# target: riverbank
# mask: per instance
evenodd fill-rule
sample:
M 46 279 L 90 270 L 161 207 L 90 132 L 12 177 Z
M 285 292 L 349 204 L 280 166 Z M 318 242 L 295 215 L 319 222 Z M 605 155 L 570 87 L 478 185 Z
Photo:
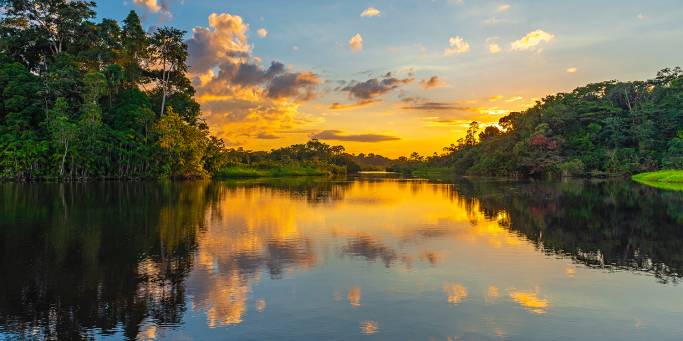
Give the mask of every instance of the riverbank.
M 632 180 L 650 186 L 658 188 L 683 191 L 683 170 L 660 170 L 662 171 L 649 172 L 637 174 L 632 176 Z
M 308 167 L 277 167 L 266 169 L 251 168 L 235 166 L 236 167 L 227 167 L 222 169 L 214 175 L 214 178 L 219 179 L 242 179 L 246 178 L 283 177 L 308 176 L 326 176 L 331 174 L 327 171 L 320 168 Z

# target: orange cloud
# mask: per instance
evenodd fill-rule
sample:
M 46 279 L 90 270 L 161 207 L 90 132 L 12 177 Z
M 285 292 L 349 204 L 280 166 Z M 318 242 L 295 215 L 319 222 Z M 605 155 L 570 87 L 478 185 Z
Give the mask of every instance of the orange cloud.
M 268 35 L 268 31 L 264 28 L 259 28 L 257 31 L 257 35 L 262 38 L 264 38 Z
M 445 82 L 435 75 L 436 76 L 433 76 L 428 79 L 420 81 L 420 85 L 425 89 L 429 89 L 434 88 L 441 87 L 445 85 Z
M 161 11 L 162 9 L 161 5 L 156 1 L 158 0 L 134 0 L 135 4 L 155 13 Z
M 515 102 L 521 100 L 523 100 L 523 97 L 519 96 L 513 96 L 515 97 L 511 97 L 505 100 L 505 102 L 511 103 L 509 102 Z
M 362 51 L 363 47 L 363 40 L 362 36 L 358 33 L 357 33 L 349 40 L 348 45 L 351 49 L 354 52 L 358 52 Z
M 228 145 L 238 145 L 244 143 L 245 138 L 268 139 L 278 138 L 277 131 L 296 129 L 311 122 L 311 118 L 299 113 L 300 104 L 316 97 L 316 90 L 320 83 L 320 78 L 314 73 L 307 71 L 292 71 L 282 63 L 274 61 L 267 67 L 260 66 L 260 59 L 252 55 L 252 48 L 247 38 L 248 26 L 241 17 L 227 13 L 209 15 L 209 26 L 195 28 L 191 37 L 187 42 L 191 69 L 190 75 L 197 91 L 196 98 L 213 133 L 225 139 Z

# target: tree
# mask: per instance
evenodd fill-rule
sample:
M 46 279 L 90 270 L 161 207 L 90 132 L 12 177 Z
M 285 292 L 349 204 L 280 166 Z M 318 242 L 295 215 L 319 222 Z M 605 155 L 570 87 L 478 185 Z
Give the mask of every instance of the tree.
M 5 10 L 4 24 L 22 31 L 26 31 L 43 42 L 49 48 L 49 52 L 53 57 L 65 51 L 69 44 L 77 40 L 81 32 L 83 23 L 96 15 L 92 8 L 96 6 L 94 1 L 73 0 L 2 0 L 0 4 Z
M 464 144 L 467 146 L 471 146 L 475 145 L 477 141 L 476 138 L 477 134 L 479 130 L 479 123 L 475 121 L 471 122 L 468 129 L 466 133 Z
M 80 116 L 77 125 L 79 139 L 78 148 L 81 170 L 83 175 L 86 176 L 103 172 L 104 170 L 99 167 L 103 158 L 103 141 L 105 137 L 105 128 L 102 121 L 102 113 L 99 103 L 99 99 L 106 89 L 106 78 L 102 73 L 94 72 L 86 75 L 84 80 L 85 86 L 83 97 L 83 103 Z
M 479 134 L 479 139 L 480 141 L 499 136 L 503 133 L 496 127 L 494 126 L 487 126 L 484 130 L 484 131 Z
M 683 130 L 678 132 L 677 136 L 671 139 L 668 144 L 667 149 L 664 155 L 663 163 L 664 167 L 675 169 L 683 169 Z
M 188 68 L 186 64 L 187 54 L 187 46 L 183 40 L 184 31 L 168 27 L 157 28 L 150 39 L 149 50 L 149 54 L 152 71 L 161 91 L 161 103 L 160 116 L 165 113 L 166 102 L 169 92 L 173 91 L 173 87 L 183 83 Z
M 130 11 L 124 22 L 122 32 L 121 32 L 123 49 L 121 61 L 126 73 L 126 81 L 133 86 L 137 85 L 142 75 L 142 69 L 141 64 L 147 57 L 148 51 L 148 38 L 142 27 L 140 19 L 135 11 Z
M 59 97 L 57 100 L 48 117 L 46 122 L 51 138 L 61 151 L 61 158 L 59 170 L 59 176 L 62 177 L 64 176 L 65 163 L 71 143 L 76 135 L 76 128 L 75 124 L 69 121 L 68 114 L 69 107 L 67 101 L 63 98 Z
M 192 126 L 186 122 L 169 107 L 166 114 L 161 117 L 155 126 L 155 130 L 159 140 L 159 145 L 164 154 L 163 160 L 167 167 L 167 175 L 174 177 L 188 178 L 199 177 L 203 177 L 207 175 L 202 163 L 202 159 L 206 150 L 207 144 L 207 132 Z
M 29 178 L 33 176 L 39 166 L 42 150 L 44 146 L 39 140 L 39 132 L 36 128 L 43 118 L 40 99 L 33 95 L 40 91 L 40 79 L 28 71 L 26 67 L 18 63 L 5 63 L 0 66 L 0 174 L 7 177 L 22 178 Z
M 161 175 L 187 175 L 206 174 L 203 166 L 220 167 L 225 150 L 221 140 L 211 139 L 214 155 L 207 155 L 208 127 L 201 119 L 200 106 L 194 99 L 195 90 L 186 75 L 187 48 L 183 42 L 183 32 L 172 28 L 161 28 L 149 35 L 145 32 L 136 13 L 131 11 L 121 27 L 115 20 L 104 19 L 97 23 L 91 22 L 95 2 L 79 0 L 0 0 L 2 15 L 0 19 L 0 177 L 29 178 L 38 176 L 81 177 L 101 176 L 134 177 L 149 177 Z M 170 134 L 158 134 L 159 121 L 165 114 L 165 107 L 172 107 L 185 124 L 178 126 L 183 137 L 178 144 L 170 143 Z M 168 154 L 175 146 L 181 149 L 181 168 Z M 141 91 L 148 84 L 155 86 L 151 91 Z M 153 107 L 160 108 L 160 115 L 155 114 Z

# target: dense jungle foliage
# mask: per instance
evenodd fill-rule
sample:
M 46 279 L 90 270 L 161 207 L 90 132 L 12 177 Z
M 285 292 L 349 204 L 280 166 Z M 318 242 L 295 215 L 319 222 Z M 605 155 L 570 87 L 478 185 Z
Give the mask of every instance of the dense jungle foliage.
M 414 154 L 395 165 L 393 169 L 401 171 L 418 169 L 422 167 L 447 167 L 460 174 L 491 176 L 544 177 L 561 175 L 570 176 L 601 176 L 629 174 L 658 169 L 683 169 L 683 71 L 678 68 L 661 70 L 655 79 L 630 82 L 607 81 L 580 87 L 569 93 L 560 93 L 544 98 L 533 107 L 522 112 L 514 112 L 500 119 L 498 124 L 481 129 L 479 123 L 472 121 L 465 137 L 445 148 L 445 153 L 427 158 Z
M 211 135 L 194 98 L 195 90 L 187 76 L 187 49 L 183 31 L 170 27 L 160 27 L 146 33 L 136 12 L 131 11 L 122 24 L 110 19 L 93 23 L 95 2 L 58 0 L 0 0 L 3 16 L 0 22 L 0 178 L 26 180 L 49 178 L 67 179 L 114 178 L 192 178 L 214 176 L 236 177 L 334 174 L 366 170 L 393 170 L 406 173 L 418 170 L 442 170 L 469 175 L 526 177 L 623 175 L 653 170 L 683 168 L 683 72 L 680 68 L 664 69 L 652 80 L 627 82 L 607 81 L 546 97 L 530 109 L 505 115 L 497 124 L 482 128 L 473 121 L 465 137 L 445 148 L 443 154 L 424 157 L 416 153 L 394 160 L 373 154 L 350 155 L 340 146 L 331 146 L 316 140 L 266 152 L 258 152 L 227 148 L 222 140 Z
M 332 146 L 316 141 L 268 152 L 249 152 L 227 148 L 222 140 L 209 135 L 208 127 L 201 117 L 200 107 L 194 98 L 195 90 L 187 76 L 187 47 L 184 41 L 185 32 L 171 27 L 160 27 L 146 33 L 136 12 L 131 11 L 120 26 L 116 20 L 105 19 L 98 23 L 93 23 L 95 2 L 89 1 L 45 0 L 1 0 L 0 5 L 4 15 L 0 23 L 0 178 L 24 180 L 47 178 L 74 179 L 103 178 L 136 178 L 161 177 L 194 178 L 219 174 L 226 168 L 234 167 L 261 168 L 312 169 L 317 173 L 347 172 L 347 166 L 356 167 L 341 146 Z

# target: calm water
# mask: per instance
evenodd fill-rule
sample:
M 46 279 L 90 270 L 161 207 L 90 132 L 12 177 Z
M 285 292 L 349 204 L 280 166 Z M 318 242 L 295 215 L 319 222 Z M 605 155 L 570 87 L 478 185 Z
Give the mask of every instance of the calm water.
M 0 185 L 0 339 L 59 338 L 201 340 L 219 339 L 252 340 L 386 339 L 391 340 L 643 340 L 681 340 L 683 334 L 683 193 L 657 190 L 626 182 L 515 183 L 458 181 L 451 184 L 364 178 L 344 181 L 302 179 L 254 182 L 127 183 Z

